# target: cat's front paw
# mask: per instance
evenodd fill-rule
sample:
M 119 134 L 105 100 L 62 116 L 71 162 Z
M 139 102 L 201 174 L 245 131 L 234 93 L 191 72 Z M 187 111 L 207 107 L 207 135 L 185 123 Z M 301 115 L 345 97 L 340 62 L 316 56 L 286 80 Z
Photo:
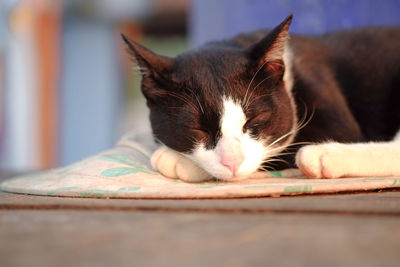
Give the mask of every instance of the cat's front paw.
M 297 152 L 296 159 L 296 163 L 300 170 L 307 176 L 311 178 L 337 178 L 345 175 L 346 165 L 346 157 L 344 152 L 341 148 L 342 144 L 334 143 L 325 143 L 327 144 L 313 145 L 308 145 L 303 147 Z
M 199 167 L 199 166 L 189 159 L 170 149 L 166 147 L 161 147 L 152 154 L 151 161 L 152 166 L 162 174 L 167 177 L 171 178 L 180 179 L 187 182 L 199 182 L 208 180 L 212 179 L 212 176 Z

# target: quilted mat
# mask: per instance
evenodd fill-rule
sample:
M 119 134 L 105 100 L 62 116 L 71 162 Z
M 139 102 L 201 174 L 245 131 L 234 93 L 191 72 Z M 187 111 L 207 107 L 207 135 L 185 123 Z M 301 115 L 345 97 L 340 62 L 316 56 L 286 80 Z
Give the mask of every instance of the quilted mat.
M 342 192 L 360 191 L 400 187 L 400 177 L 374 177 L 330 179 L 310 179 L 305 177 L 297 170 L 293 169 L 276 172 L 270 172 L 261 178 L 254 177 L 243 181 L 225 182 L 215 180 L 199 183 L 187 183 L 180 180 L 167 178 L 152 169 L 150 163 L 151 152 L 155 149 L 155 145 L 150 141 L 151 135 L 147 134 L 141 135 L 131 135 L 122 139 L 114 148 L 65 167 L 12 178 L 5 181 L 0 185 L 0 189 L 7 192 L 51 196 L 80 197 L 127 198 L 225 198 L 259 197 Z

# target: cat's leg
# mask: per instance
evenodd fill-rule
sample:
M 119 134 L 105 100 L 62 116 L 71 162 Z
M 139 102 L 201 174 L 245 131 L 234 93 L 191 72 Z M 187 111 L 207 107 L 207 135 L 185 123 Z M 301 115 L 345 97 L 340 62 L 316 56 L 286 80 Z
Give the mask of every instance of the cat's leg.
M 166 147 L 162 146 L 153 153 L 151 159 L 151 163 L 153 167 L 166 177 L 180 179 L 187 182 L 199 182 L 209 180 L 213 177 L 207 173 L 195 163 L 191 160 L 183 156 L 177 152 Z
M 325 143 L 305 146 L 299 150 L 296 156 L 296 164 L 304 174 L 311 178 L 327 178 L 350 177 L 373 176 L 400 176 L 400 140 L 396 140 L 389 142 L 349 144 L 335 143 Z

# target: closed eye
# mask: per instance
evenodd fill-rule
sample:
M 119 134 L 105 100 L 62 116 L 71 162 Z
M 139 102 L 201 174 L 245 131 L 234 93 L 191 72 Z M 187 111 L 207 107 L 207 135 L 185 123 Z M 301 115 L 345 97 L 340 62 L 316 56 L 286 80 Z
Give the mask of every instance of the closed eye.
M 270 113 L 262 113 L 248 120 L 247 121 L 243 127 L 243 132 L 244 132 L 249 129 L 254 128 L 262 127 L 268 124 L 270 117 Z
M 193 132 L 196 137 L 201 140 L 205 139 L 209 137 L 209 132 L 205 129 L 192 129 Z

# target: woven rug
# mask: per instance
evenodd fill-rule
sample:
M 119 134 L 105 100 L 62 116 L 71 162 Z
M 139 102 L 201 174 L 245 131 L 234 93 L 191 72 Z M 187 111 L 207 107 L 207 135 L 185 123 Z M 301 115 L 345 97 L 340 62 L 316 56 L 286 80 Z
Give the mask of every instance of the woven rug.
M 151 135 L 147 134 L 126 136 L 114 148 L 68 166 L 47 171 L 12 178 L 5 181 L 0 185 L 0 189 L 7 192 L 51 196 L 80 197 L 125 198 L 230 198 L 276 196 L 292 195 L 359 191 L 400 187 L 400 177 L 374 177 L 330 179 L 309 179 L 305 177 L 297 170 L 293 169 L 276 172 L 270 172 L 263 178 L 251 178 L 246 180 L 233 182 L 224 182 L 213 180 L 201 183 L 187 183 L 180 180 L 167 178 L 151 169 L 150 156 L 155 147 L 151 140 Z

